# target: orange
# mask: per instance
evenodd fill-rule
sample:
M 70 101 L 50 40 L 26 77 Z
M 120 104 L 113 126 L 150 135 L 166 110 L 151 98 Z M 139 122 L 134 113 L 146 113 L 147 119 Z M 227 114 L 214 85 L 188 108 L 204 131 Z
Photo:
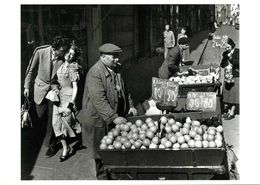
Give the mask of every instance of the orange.
M 139 120 L 136 120 L 135 124 L 137 125 L 135 126 L 141 127 L 142 123 L 143 125 L 142 120 L 138 119 Z
M 171 117 L 168 121 L 168 123 L 170 126 L 174 124 L 175 124 L 175 120 L 172 118 Z
M 173 144 L 172 148 L 175 149 L 179 149 L 180 148 L 180 144 L 178 143 L 174 143 L 176 144 Z
M 194 148 L 195 146 L 195 141 L 192 139 L 188 141 L 188 144 L 190 148 Z
M 215 148 L 216 146 L 216 145 L 215 141 L 209 141 L 209 148 Z
M 147 119 L 146 117 L 145 123 L 147 124 L 153 121 L 152 118 L 148 117 Z
M 171 127 L 171 130 L 174 132 L 178 132 L 179 131 L 179 127 L 175 124 L 174 123 Z
M 107 145 L 105 143 L 101 143 L 100 145 L 100 149 L 103 150 L 107 149 Z
M 177 139 L 177 140 L 179 144 L 183 144 L 185 142 L 185 138 L 183 136 L 179 136 Z
M 196 140 L 198 141 L 195 141 L 195 147 L 198 148 L 202 148 L 202 142 L 200 140 Z
M 108 149 L 112 149 L 110 150 L 114 149 L 114 146 L 113 145 L 109 145 L 107 148 Z
M 209 146 L 209 142 L 205 140 L 202 141 L 203 148 L 208 148 Z
M 184 144 L 181 144 L 180 148 L 189 148 L 189 145 L 186 143 L 182 143 Z
M 207 137 L 207 141 L 210 141 L 208 142 L 213 141 L 215 140 L 215 139 L 214 135 L 208 134 Z
M 177 142 L 178 138 L 177 136 L 173 135 L 173 136 L 169 138 L 171 139 L 169 139 L 173 144 Z
M 189 134 L 191 138 L 194 138 L 197 134 L 194 130 L 190 130 Z
M 172 147 L 172 145 L 171 141 L 167 140 L 164 144 L 166 148 L 168 148 Z
M 162 124 L 166 124 L 168 120 L 167 119 L 165 116 L 162 116 L 160 119 L 160 120 Z
M 216 139 L 216 141 L 215 139 L 216 147 L 220 148 L 222 145 L 222 140 Z

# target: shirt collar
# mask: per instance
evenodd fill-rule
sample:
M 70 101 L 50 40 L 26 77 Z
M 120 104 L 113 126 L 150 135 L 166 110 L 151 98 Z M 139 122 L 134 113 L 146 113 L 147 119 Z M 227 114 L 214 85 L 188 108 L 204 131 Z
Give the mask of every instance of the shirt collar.
M 57 60 L 58 56 L 55 56 L 54 50 L 55 49 L 51 48 L 51 60 L 54 61 L 52 60 Z

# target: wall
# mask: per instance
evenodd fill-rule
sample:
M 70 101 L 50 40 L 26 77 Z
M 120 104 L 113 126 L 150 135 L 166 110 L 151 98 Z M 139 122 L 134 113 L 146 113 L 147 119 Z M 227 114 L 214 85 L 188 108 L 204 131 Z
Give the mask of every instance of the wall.
M 117 45 L 123 49 L 123 51 L 120 55 L 120 59 L 121 61 L 130 60 L 134 57 L 134 10 L 133 6 L 129 5 L 119 5 L 111 6 L 105 5 L 101 7 L 102 34 L 102 43 L 108 43 L 106 42 L 112 43 Z

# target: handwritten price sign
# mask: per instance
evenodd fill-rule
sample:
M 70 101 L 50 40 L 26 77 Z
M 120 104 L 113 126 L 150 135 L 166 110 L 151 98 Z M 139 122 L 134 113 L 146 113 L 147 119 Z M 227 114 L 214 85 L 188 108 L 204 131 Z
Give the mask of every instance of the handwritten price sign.
M 212 47 L 214 48 L 216 47 L 225 48 L 227 44 L 227 42 L 228 36 L 226 35 L 221 36 L 217 35 L 213 35 L 213 41 L 212 39 L 213 43 Z
M 190 110 L 194 110 L 211 111 L 215 111 L 216 109 L 216 93 L 214 92 L 188 92 L 187 97 L 187 103 L 186 101 L 187 109 Z
M 152 97 L 156 102 L 160 102 L 164 105 L 175 105 L 175 103 L 177 100 L 178 92 L 179 88 L 179 84 L 177 82 L 166 80 L 168 79 L 162 79 L 153 77 L 152 80 Z

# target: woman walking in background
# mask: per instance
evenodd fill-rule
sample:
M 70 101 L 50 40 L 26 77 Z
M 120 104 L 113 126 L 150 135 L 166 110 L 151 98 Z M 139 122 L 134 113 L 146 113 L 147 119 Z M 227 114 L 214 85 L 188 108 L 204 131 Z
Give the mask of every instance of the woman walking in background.
M 223 54 L 222 62 L 221 63 L 221 67 L 224 68 L 224 74 L 223 95 L 223 101 L 225 105 L 225 112 L 223 116 L 225 120 L 229 120 L 234 118 L 235 116 L 236 105 L 239 104 L 239 49 L 235 48 L 235 44 L 233 40 L 229 38 L 228 37 L 227 43 L 226 50 Z
M 179 45 L 179 39 L 184 37 L 187 38 L 189 37 L 187 36 L 186 31 L 187 31 L 186 27 L 182 27 L 181 30 L 182 31 L 178 34 L 177 39 L 177 45 Z M 183 61 L 186 61 L 190 59 L 190 58 L 189 54 L 190 55 L 189 49 L 188 47 L 185 51 L 184 49 L 182 55 Z

